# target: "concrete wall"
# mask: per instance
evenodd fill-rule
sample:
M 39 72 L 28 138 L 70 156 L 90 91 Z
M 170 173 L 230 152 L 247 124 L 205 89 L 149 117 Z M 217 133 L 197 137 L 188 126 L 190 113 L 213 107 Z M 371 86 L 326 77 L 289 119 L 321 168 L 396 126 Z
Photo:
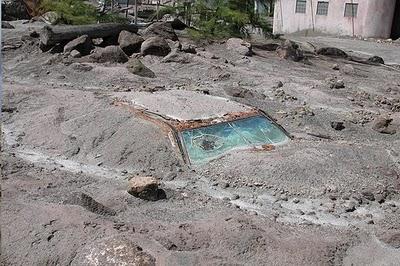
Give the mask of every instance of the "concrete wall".
M 273 28 L 275 33 L 293 33 L 302 31 L 317 32 L 336 35 L 340 35 L 389 38 L 390 37 L 396 1 L 396 0 L 323 0 L 329 2 L 328 15 L 316 15 L 317 6 L 317 2 L 322 0 L 307 0 L 307 6 L 306 13 L 295 13 L 296 5 L 296 0 L 277 0 L 275 7 Z M 358 8 L 357 17 L 344 17 L 345 3 L 358 3 Z

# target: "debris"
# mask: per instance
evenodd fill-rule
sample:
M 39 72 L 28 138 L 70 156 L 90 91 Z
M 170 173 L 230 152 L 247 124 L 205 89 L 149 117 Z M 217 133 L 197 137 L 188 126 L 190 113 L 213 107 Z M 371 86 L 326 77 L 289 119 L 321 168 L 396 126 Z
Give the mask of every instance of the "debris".
M 340 122 L 334 121 L 332 122 L 331 123 L 331 127 L 336 130 L 340 131 L 344 129 L 345 129 L 344 122 Z
M 93 44 L 91 40 L 88 35 L 83 35 L 67 43 L 64 47 L 64 53 L 66 53 L 70 52 L 74 50 L 77 50 L 82 56 L 89 55 L 90 53 L 94 48 Z
M 251 44 L 241 39 L 237 38 L 229 38 L 226 43 L 227 49 L 236 53 L 243 56 L 251 56 L 252 54 L 252 48 Z
M 129 59 L 128 57 L 119 46 L 108 46 L 105 48 L 96 48 L 94 53 L 90 55 L 90 59 L 96 62 L 101 63 L 109 62 L 110 63 L 124 63 L 128 61 Z
M 326 56 L 335 57 L 346 58 L 348 57 L 347 53 L 340 49 L 335 47 L 323 47 L 316 50 L 317 54 Z
M 168 44 L 163 38 L 157 37 L 150 37 L 143 42 L 141 46 L 141 53 L 143 56 L 148 55 L 164 56 L 168 55 L 171 51 L 171 49 Z
M 133 33 L 123 30 L 119 35 L 118 41 L 119 45 L 124 52 L 129 56 L 133 54 L 134 53 L 140 52 L 140 47 L 144 40 L 141 36 L 135 33 Z
M 155 201 L 166 198 L 165 192 L 157 187 L 159 187 L 159 182 L 153 177 L 139 176 L 137 176 L 130 179 L 128 187 L 128 193 L 134 196 L 142 199 L 151 201 Z
M 155 76 L 154 72 L 145 66 L 140 60 L 135 58 L 130 58 L 127 64 L 127 68 L 130 73 L 140 76 L 145 77 L 154 78 Z

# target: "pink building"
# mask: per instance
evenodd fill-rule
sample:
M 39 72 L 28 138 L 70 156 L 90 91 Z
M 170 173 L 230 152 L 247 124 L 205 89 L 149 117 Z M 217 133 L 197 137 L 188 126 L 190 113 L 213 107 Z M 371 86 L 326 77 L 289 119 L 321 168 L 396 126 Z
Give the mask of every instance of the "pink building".
M 274 15 L 273 30 L 275 34 L 279 33 L 284 34 L 305 31 L 336 35 L 388 38 L 400 38 L 400 0 L 276 0 Z

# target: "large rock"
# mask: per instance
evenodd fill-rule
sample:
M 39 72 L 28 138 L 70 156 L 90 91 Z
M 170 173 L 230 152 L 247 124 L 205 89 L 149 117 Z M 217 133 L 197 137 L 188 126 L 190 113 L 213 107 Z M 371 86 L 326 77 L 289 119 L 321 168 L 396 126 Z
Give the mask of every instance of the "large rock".
M 64 47 L 64 53 L 71 52 L 74 50 L 75 50 L 79 51 L 82 56 L 88 55 L 94 48 L 94 46 L 91 39 L 90 39 L 88 35 L 83 35 L 67 43 Z
M 124 52 L 129 56 L 133 54 L 134 53 L 140 52 L 141 44 L 143 43 L 144 39 L 140 36 L 137 34 L 126 31 L 122 31 L 119 35 L 118 41 L 119 45 Z
M 251 44 L 241 39 L 237 38 L 229 38 L 226 43 L 227 49 L 241 55 L 246 56 L 251 56 L 252 54 L 252 48 Z
M 144 55 L 151 55 L 164 56 L 168 55 L 171 51 L 171 49 L 167 42 L 162 38 L 160 37 L 150 37 L 143 42 L 141 46 L 141 54 Z
M 109 46 L 105 48 L 97 48 L 93 54 L 89 56 L 91 60 L 99 63 L 103 63 L 107 62 L 114 63 L 124 63 L 128 61 L 129 59 L 127 55 L 124 52 L 119 46 Z
M 138 177 L 134 177 L 129 181 L 128 188 L 128 193 L 136 197 L 146 200 L 154 201 L 165 198 L 165 192 L 157 187 L 159 187 L 159 182 L 153 177 L 144 177 L 136 176 Z
M 155 22 L 149 26 L 144 30 L 143 30 L 142 34 L 147 40 L 147 38 L 156 36 L 161 37 L 165 39 L 169 39 L 175 41 L 179 40 L 172 26 L 172 22 Z
M 154 78 L 155 76 L 154 72 L 145 66 L 139 59 L 135 58 L 132 58 L 128 61 L 127 68 L 130 73 L 144 77 Z
M 333 57 L 347 58 L 348 57 L 347 53 L 340 49 L 335 47 L 322 47 L 317 50 L 317 54 L 322 55 Z
M 279 57 L 283 58 L 284 59 L 289 59 L 294 61 L 297 62 L 303 59 L 304 59 L 304 55 L 302 50 L 301 50 L 297 44 L 289 40 L 286 40 L 283 44 L 278 47 L 276 51 Z
M 143 266 L 154 266 L 156 261 L 154 257 L 143 251 L 141 247 L 132 242 L 128 237 L 122 236 L 111 236 L 94 241 L 90 241 L 85 247 L 77 250 L 77 254 L 70 265 L 77 266 L 85 265 L 90 266 L 103 266 L 120 265 Z

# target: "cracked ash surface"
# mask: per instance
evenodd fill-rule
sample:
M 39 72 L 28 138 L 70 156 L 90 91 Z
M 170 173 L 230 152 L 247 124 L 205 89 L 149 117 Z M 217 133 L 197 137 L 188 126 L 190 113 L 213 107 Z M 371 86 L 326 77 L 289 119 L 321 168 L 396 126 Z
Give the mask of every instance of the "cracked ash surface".
M 198 55 L 187 54 L 188 63 L 162 63 L 160 57 L 146 55 L 141 61 L 156 74 L 156 78 L 146 78 L 130 74 L 123 64 L 101 64 L 87 63 L 58 54 L 42 53 L 34 39 L 20 40 L 28 31 L 28 26 L 16 23 L 16 30 L 3 30 L 3 43 L 21 46 L 3 51 L 2 168 L 2 264 L 10 265 L 119 265 L 109 259 L 118 256 L 133 265 L 293 265 L 396 265 L 400 260 L 400 196 L 400 73 L 396 67 L 374 66 L 321 56 L 312 56 L 305 62 L 295 62 L 279 58 L 276 53 L 254 48 L 255 56 L 243 57 L 225 48 L 225 43 L 211 43 L 198 48 Z M 113 103 L 117 93 L 159 92 L 172 90 L 190 91 L 196 94 L 206 93 L 263 110 L 269 114 L 294 137 L 290 142 L 271 151 L 234 151 L 209 163 L 198 166 L 188 166 L 172 145 L 168 136 L 159 126 Z M 157 177 L 167 198 L 152 202 L 133 197 L 127 193 L 127 179 L 135 175 Z M 376 117 L 390 114 L 392 134 L 383 134 L 373 129 Z M 399 46 L 395 44 L 383 44 L 384 48 L 398 54 Z M 344 88 L 332 89 L 331 81 L 343 80 Z M 94 260 L 101 250 L 106 250 L 102 263 Z M 333 122 L 343 122 L 344 129 L 335 131 Z M 121 245 L 127 247 L 123 253 L 117 248 Z M 189 41 L 180 37 L 182 44 Z

